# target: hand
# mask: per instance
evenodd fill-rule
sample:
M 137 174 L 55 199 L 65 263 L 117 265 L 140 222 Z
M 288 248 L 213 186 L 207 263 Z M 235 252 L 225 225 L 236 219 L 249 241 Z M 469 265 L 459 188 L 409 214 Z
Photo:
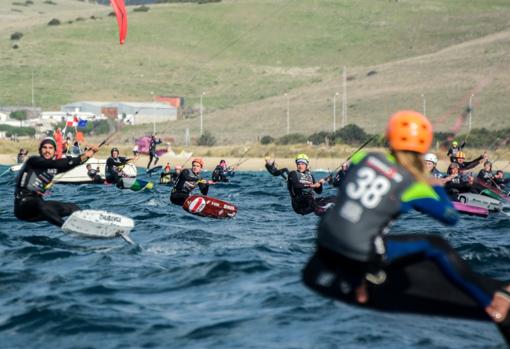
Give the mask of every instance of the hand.
M 99 149 L 95 146 L 94 146 L 90 148 L 83 153 L 83 156 L 87 158 L 87 159 L 92 157 L 98 150 Z
M 205 182 L 209 185 L 213 185 L 217 183 L 211 180 L 209 180 Z
M 430 177 L 428 181 L 430 185 L 435 186 L 443 186 L 445 182 L 445 179 L 439 178 Z

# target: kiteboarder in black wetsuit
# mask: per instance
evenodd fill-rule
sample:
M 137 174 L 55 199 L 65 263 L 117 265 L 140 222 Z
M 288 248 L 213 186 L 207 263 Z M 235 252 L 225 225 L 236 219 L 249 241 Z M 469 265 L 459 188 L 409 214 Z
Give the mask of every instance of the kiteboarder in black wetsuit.
M 107 159 L 105 167 L 105 173 L 106 181 L 112 184 L 116 184 L 120 183 L 122 168 L 130 161 L 134 159 L 119 156 L 119 152 L 118 148 L 111 148 L 111 156 Z
M 209 185 L 215 182 L 208 180 L 204 180 L 200 175 L 203 169 L 204 165 L 204 161 L 200 158 L 196 158 L 192 160 L 192 168 L 182 170 L 171 192 L 170 201 L 174 204 L 182 206 L 193 190 L 198 186 L 200 190 L 203 195 L 207 195 L 209 189 Z
M 455 162 L 457 157 L 457 153 L 462 151 L 466 144 L 466 143 L 464 140 L 460 146 L 459 145 L 457 141 L 453 141 L 450 146 L 447 153 L 447 156 L 449 156 L 451 162 Z
M 500 328 L 506 339 L 510 341 L 510 287 L 508 283 L 483 276 L 472 271 L 470 267 L 448 243 L 438 235 L 416 234 L 388 234 L 388 227 L 400 214 L 413 208 L 447 224 L 455 224 L 459 217 L 437 179 L 429 179 L 424 169 L 422 155 L 428 151 L 433 139 L 432 126 L 425 116 L 413 111 L 402 111 L 393 115 L 388 124 L 387 137 L 392 154 L 367 153 L 361 152 L 352 157 L 352 164 L 338 192 L 335 209 L 329 210 L 320 223 L 318 229 L 317 250 L 303 271 L 303 279 L 306 285 L 322 295 L 346 302 L 383 311 L 420 313 L 494 321 Z
M 24 162 L 25 161 L 25 157 L 28 155 L 28 151 L 22 148 L 19 151 L 18 155 L 17 153 L 17 164 L 20 164 Z
M 161 139 L 156 139 L 155 135 L 152 135 L 151 138 L 149 148 L 149 161 L 147 165 L 147 170 L 149 170 L 151 164 L 153 159 L 155 159 L 154 164 L 155 167 L 159 159 L 158 155 L 156 153 L 156 147 L 157 145 L 162 143 Z
M 219 182 L 228 183 L 229 181 L 228 176 L 232 177 L 233 176 L 235 175 L 235 169 L 230 167 L 227 167 L 227 164 L 225 160 L 221 160 L 219 164 L 215 168 L 212 173 L 211 177 L 214 182 Z
M 334 187 L 339 187 L 343 180 L 349 166 L 349 162 L 344 162 L 339 170 L 335 175 L 336 176 L 330 175 L 328 176 L 324 179 Z
M 63 218 L 80 209 L 76 204 L 56 201 L 47 201 L 43 200 L 43 196 L 51 186 L 54 176 L 59 173 L 65 172 L 83 163 L 97 151 L 97 148 L 91 148 L 85 152 L 78 158 L 71 158 L 55 159 L 56 148 L 57 146 L 54 138 L 44 138 L 40 144 L 39 151 L 40 156 L 31 156 L 22 167 L 17 177 L 15 189 L 14 214 L 18 219 L 32 222 L 45 220 L 55 225 L 60 226 L 65 222 Z
M 86 167 L 87 171 L 87 175 L 91 178 L 93 183 L 97 184 L 101 184 L 105 182 L 104 181 L 101 176 L 100 174 L 99 167 L 95 169 L 92 168 L 91 164 L 87 164 Z
M 306 154 L 298 154 L 295 160 L 297 169 L 288 173 L 287 187 L 291 198 L 292 207 L 296 213 L 304 215 L 314 212 L 317 214 L 323 214 L 326 208 L 329 207 L 328 203 L 334 202 L 334 198 L 316 198 L 314 193 L 322 194 L 324 179 L 317 181 L 308 169 L 309 159 Z
M 459 172 L 462 172 L 461 173 L 474 168 L 476 167 L 484 161 L 488 160 L 488 156 L 486 152 L 485 152 L 481 155 L 475 159 L 470 161 L 465 161 L 465 156 L 464 152 L 460 151 L 456 153 L 456 161 L 459 165 Z

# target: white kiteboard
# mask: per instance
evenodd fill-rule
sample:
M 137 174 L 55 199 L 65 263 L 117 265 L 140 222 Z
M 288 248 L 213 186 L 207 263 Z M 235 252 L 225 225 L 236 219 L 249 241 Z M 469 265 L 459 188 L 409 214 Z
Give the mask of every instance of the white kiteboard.
M 62 226 L 62 230 L 66 232 L 78 234 L 88 237 L 95 238 L 108 238 L 121 237 L 130 244 L 134 244 L 134 243 L 129 236 L 129 232 L 134 228 L 134 221 L 130 218 L 117 214 L 100 210 L 81 210 L 75 212 L 69 216 Z

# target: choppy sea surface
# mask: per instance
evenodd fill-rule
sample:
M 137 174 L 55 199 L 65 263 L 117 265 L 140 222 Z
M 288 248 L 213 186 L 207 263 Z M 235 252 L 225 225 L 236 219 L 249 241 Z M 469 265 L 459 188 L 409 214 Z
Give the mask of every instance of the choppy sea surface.
M 138 243 L 132 247 L 120 239 L 94 240 L 66 234 L 48 223 L 29 223 L 16 220 L 13 214 L 13 194 L 14 174 L 8 173 L 0 178 L 0 348 L 233 348 L 445 348 L 505 348 L 504 343 L 495 327 L 489 323 L 413 315 L 397 315 L 364 310 L 323 298 L 304 287 L 300 280 L 301 270 L 314 249 L 314 239 L 318 216 L 298 216 L 292 211 L 284 181 L 263 172 L 244 172 L 236 175 L 230 184 L 212 186 L 209 195 L 234 203 L 239 209 L 238 215 L 232 220 L 217 220 L 193 216 L 169 202 L 170 187 L 157 184 L 152 191 L 134 192 L 101 185 L 55 185 L 50 199 L 75 202 L 83 208 L 108 210 L 134 218 L 136 225 L 130 236 Z M 449 240 L 476 271 L 503 279 L 510 279 L 510 217 L 494 215 L 486 219 L 464 216 L 456 228 L 445 227 L 418 213 L 411 213 L 402 217 L 392 228 L 393 233 L 423 233 L 438 234 Z M 331 187 L 325 194 L 335 195 Z M 0 165 L 0 173 L 8 168 Z

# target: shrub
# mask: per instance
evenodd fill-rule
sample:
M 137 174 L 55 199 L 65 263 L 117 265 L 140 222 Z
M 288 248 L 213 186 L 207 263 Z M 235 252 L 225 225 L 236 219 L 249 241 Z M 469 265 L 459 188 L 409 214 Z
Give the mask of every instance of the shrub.
M 16 32 L 12 34 L 11 33 L 10 40 L 19 40 L 23 37 L 23 33 L 19 32 Z
M 335 143 L 356 144 L 360 144 L 365 141 L 370 137 L 363 129 L 358 126 L 353 124 L 350 124 L 334 132 L 333 136 L 334 136 Z
M 53 5 L 58 5 L 56 3 L 51 0 L 47 0 L 43 2 L 46 4 Z
M 322 131 L 313 134 L 308 137 L 308 141 L 312 142 L 315 145 L 330 143 L 333 139 L 332 133 L 324 131 Z
M 22 121 L 26 120 L 28 118 L 27 111 L 25 110 L 18 110 L 16 111 L 12 111 L 9 116 L 10 118 L 21 121 L 20 122 L 20 126 L 22 125 Z
M 81 21 L 85 21 L 85 18 L 81 17 L 78 17 L 74 20 L 77 22 Z
M 292 133 L 294 134 L 289 134 L 285 136 L 281 137 L 277 139 L 276 144 L 282 145 L 295 144 L 306 143 L 307 139 L 307 137 L 302 134 L 296 133 Z
M 34 136 L 36 132 L 35 128 L 29 127 L 15 127 L 7 125 L 0 125 L 0 131 L 5 131 L 7 136 L 10 137 L 11 135 L 24 136 Z
M 147 6 L 143 5 L 138 7 L 137 7 L 133 9 L 133 12 L 148 12 L 150 8 Z
M 60 20 L 55 18 L 53 18 L 49 23 L 48 21 L 48 26 L 56 26 L 61 24 Z
M 264 145 L 270 144 L 274 142 L 275 139 L 272 137 L 268 135 L 263 136 L 260 140 L 260 143 Z
M 204 131 L 204 133 L 196 140 L 197 145 L 202 146 L 213 146 L 216 144 L 216 140 L 214 136 L 208 131 Z

